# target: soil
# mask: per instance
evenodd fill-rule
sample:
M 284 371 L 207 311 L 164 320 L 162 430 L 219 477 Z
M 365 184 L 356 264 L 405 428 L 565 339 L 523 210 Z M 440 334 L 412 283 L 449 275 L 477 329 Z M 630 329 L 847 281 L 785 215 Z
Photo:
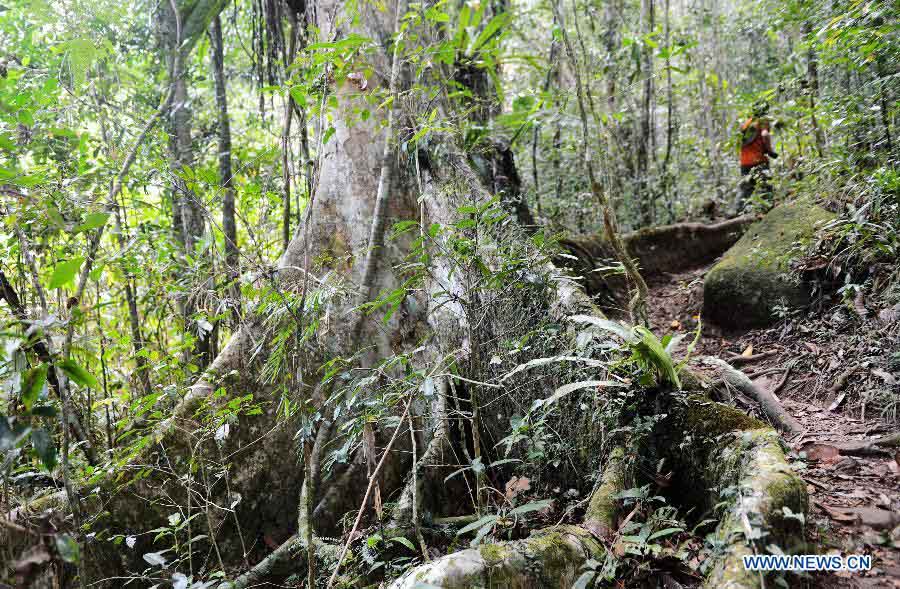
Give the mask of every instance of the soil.
M 773 391 L 787 410 L 801 422 L 806 432 L 793 439 L 786 439 L 793 465 L 806 482 L 810 500 L 810 511 L 807 523 L 809 539 L 820 553 L 873 555 L 873 569 L 863 573 L 822 573 L 806 578 L 804 585 L 819 588 L 900 588 L 900 446 L 861 456 L 840 446 L 900 430 L 900 360 L 895 356 L 900 347 L 900 323 L 896 309 L 870 309 L 859 299 L 848 306 L 837 300 L 820 300 L 814 310 L 786 312 L 772 328 L 729 333 L 705 324 L 693 355 L 692 365 L 702 370 L 702 357 L 712 355 L 728 360 L 743 354 L 739 368 L 751 376 L 756 385 Z M 659 337 L 671 332 L 686 334 L 674 355 L 683 357 L 695 335 L 703 302 L 703 278 L 709 266 L 673 274 L 658 275 L 649 279 L 652 327 Z M 765 420 L 751 400 L 738 400 L 747 411 Z M 759 358 L 747 362 L 746 355 Z

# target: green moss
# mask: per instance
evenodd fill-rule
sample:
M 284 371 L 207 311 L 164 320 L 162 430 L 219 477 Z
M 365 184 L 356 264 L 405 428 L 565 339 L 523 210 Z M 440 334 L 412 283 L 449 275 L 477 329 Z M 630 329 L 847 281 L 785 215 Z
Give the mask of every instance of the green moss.
M 792 513 L 806 514 L 808 507 L 808 498 L 805 484 L 799 477 L 792 473 L 781 473 L 778 477 L 771 481 L 765 489 L 764 494 L 767 498 L 769 503 L 765 514 L 765 518 L 776 537 L 786 541 L 794 534 L 802 531 L 801 523 L 795 518 L 787 517 L 783 508 L 787 507 Z
M 780 205 L 767 214 L 763 219 L 751 227 L 708 273 L 704 283 L 704 316 L 714 322 L 725 327 L 740 328 L 763 326 L 772 322 L 776 306 L 785 303 L 790 307 L 802 307 L 809 303 L 809 289 L 792 275 L 790 265 L 793 260 L 804 252 L 819 225 L 832 219 L 834 215 L 805 199 Z
M 686 423 L 686 431 L 705 436 L 712 437 L 734 431 L 753 430 L 766 427 L 762 422 L 731 406 L 711 401 L 699 395 L 692 395 L 687 398 L 688 406 L 685 417 Z
M 509 549 L 500 544 L 488 543 L 490 544 L 483 544 L 478 547 L 479 552 L 482 557 L 489 566 L 494 566 L 500 563 L 509 556 L 510 553 Z
M 585 516 L 585 521 L 593 526 L 598 526 L 601 532 L 605 530 L 615 530 L 618 502 L 612 497 L 624 489 L 624 449 L 620 447 L 615 447 L 609 456 L 599 485 L 592 495 Z

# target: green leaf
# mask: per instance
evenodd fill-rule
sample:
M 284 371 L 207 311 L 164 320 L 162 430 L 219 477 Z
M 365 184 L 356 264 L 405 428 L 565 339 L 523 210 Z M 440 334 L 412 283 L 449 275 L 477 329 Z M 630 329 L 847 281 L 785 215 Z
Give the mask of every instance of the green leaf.
M 491 525 L 498 520 L 498 515 L 487 515 L 469 524 L 458 531 L 457 534 L 459 536 L 475 530 L 487 525 Z
M 401 544 L 409 549 L 414 552 L 417 550 L 410 540 L 401 536 L 397 536 L 399 537 L 394 537 L 389 540 L 396 542 Z
M 548 499 L 541 500 L 527 503 L 512 509 L 509 513 L 509 515 L 523 515 L 523 514 L 541 510 L 550 507 L 551 501 Z
M 502 13 L 495 16 L 491 19 L 472 44 L 467 52 L 470 56 L 480 49 L 480 48 L 493 39 L 495 35 L 502 35 L 501 29 L 509 22 L 510 18 L 509 13 Z
M 101 227 L 106 223 L 110 215 L 107 213 L 91 213 L 86 216 L 84 222 L 79 225 L 75 228 L 75 232 L 82 232 Z
M 48 471 L 52 470 L 55 466 L 57 461 L 57 455 L 56 448 L 48 432 L 44 428 L 39 428 L 31 431 L 31 441 L 36 453 Z
M 22 382 L 21 399 L 27 410 L 30 412 L 34 403 L 38 398 L 46 383 L 48 372 L 48 365 L 43 363 L 23 373 L 22 378 Z
M 603 330 L 611 332 L 618 336 L 622 339 L 629 343 L 635 343 L 637 339 L 634 333 L 627 327 L 615 321 L 589 315 L 575 315 L 568 318 L 572 321 L 583 323 L 588 323 Z
M 548 398 L 539 400 L 538 406 L 551 405 L 563 397 L 574 391 L 586 388 L 613 387 L 622 387 L 626 385 L 616 381 L 610 381 L 586 380 L 567 384 L 557 388 L 553 394 Z
M 52 289 L 60 288 L 72 281 L 79 270 L 84 260 L 81 256 L 58 264 L 53 269 L 48 288 Z
M 61 369 L 74 381 L 81 386 L 89 388 L 98 388 L 98 380 L 80 365 L 71 359 L 67 359 L 58 364 Z
M 79 562 L 80 556 L 80 548 L 76 540 L 67 534 L 60 534 L 55 536 L 55 542 L 58 554 L 66 562 L 75 564 Z
M 681 389 L 681 384 L 673 361 L 671 357 L 654 334 L 647 329 L 641 326 L 634 327 L 635 333 L 641 338 L 640 342 L 636 347 L 644 351 L 651 361 L 662 374 L 665 379 L 679 389 Z
M 676 527 L 671 527 L 655 532 L 648 537 L 647 542 L 651 541 L 655 539 L 682 532 L 684 528 Z

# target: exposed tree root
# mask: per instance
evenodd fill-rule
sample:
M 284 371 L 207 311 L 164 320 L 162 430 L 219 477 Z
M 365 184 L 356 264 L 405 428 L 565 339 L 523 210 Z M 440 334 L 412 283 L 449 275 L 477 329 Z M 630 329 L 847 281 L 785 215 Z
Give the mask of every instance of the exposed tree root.
M 734 436 L 711 461 L 709 485 L 717 478 L 721 488 L 737 485 L 738 497 L 717 528 L 715 537 L 725 545 L 723 556 L 706 580 L 705 586 L 709 588 L 752 589 L 768 587 L 762 573 L 746 571 L 742 559 L 759 549 L 747 540 L 762 531 L 763 544 L 774 543 L 787 552 L 797 548 L 803 541 L 802 525 L 798 519 L 806 513 L 808 506 L 805 483 L 792 472 L 786 460 L 777 434 L 769 429 L 761 429 Z M 797 519 L 790 519 L 787 514 L 799 514 Z
M 717 382 L 722 386 L 729 387 L 742 393 L 756 401 L 760 406 L 764 414 L 781 430 L 791 437 L 802 434 L 804 429 L 798 420 L 786 411 L 778 399 L 769 391 L 755 386 L 751 380 L 743 373 L 721 359 L 708 357 L 705 362 L 717 368 Z
M 746 355 L 736 354 L 731 354 L 728 361 L 732 366 L 736 367 L 766 359 L 777 355 L 777 350 L 770 350 L 756 354 Z
M 589 558 L 600 558 L 604 553 L 603 545 L 589 532 L 576 526 L 560 526 L 541 531 L 524 540 L 489 544 L 453 553 L 411 570 L 389 585 L 391 589 L 411 589 L 423 586 L 462 588 L 489 587 L 515 587 L 570 588 L 580 573 L 579 569 Z
M 747 215 L 713 224 L 683 223 L 644 229 L 623 236 L 621 240 L 644 274 L 651 276 L 664 272 L 675 272 L 699 266 L 714 259 L 736 243 L 748 226 L 757 219 L 752 215 Z M 608 266 L 617 258 L 603 235 L 561 239 L 560 244 L 574 260 L 563 258 L 557 260 L 558 265 L 568 267 L 582 277 L 584 286 L 590 295 L 610 296 L 621 290 L 623 286 L 621 279 L 614 276 L 605 277 L 599 269 Z
M 841 454 L 847 455 L 870 456 L 878 456 L 887 454 L 897 451 L 900 447 L 900 433 L 895 433 L 882 436 L 869 440 L 845 442 L 826 442 L 836 447 Z
M 591 496 L 584 520 L 583 526 L 600 538 L 609 538 L 618 527 L 618 502 L 615 498 L 617 494 L 625 489 L 624 448 L 616 447 L 611 452 L 606 461 L 606 465 L 597 487 Z
M 802 525 L 789 514 L 806 514 L 807 504 L 805 485 L 789 468 L 776 432 L 745 416 L 733 408 L 694 396 L 672 406 L 678 414 L 669 423 L 685 429 L 667 433 L 688 443 L 678 451 L 686 456 L 678 467 L 691 470 L 685 476 L 694 482 L 700 505 L 722 505 L 721 489 L 734 489 L 738 492 L 731 498 L 715 532 L 716 537 L 727 546 L 706 582 L 706 587 L 729 587 L 733 589 L 757 589 L 768 586 L 760 575 L 744 571 L 741 556 L 754 553 L 754 545 L 749 539 L 761 532 L 767 543 L 775 543 L 789 551 L 802 541 Z M 452 553 L 408 571 L 391 585 L 391 589 L 406 589 L 426 585 L 463 589 L 487 586 L 540 587 L 571 587 L 586 559 L 603 557 L 606 551 L 600 539 L 611 537 L 618 528 L 618 493 L 625 487 L 624 450 L 616 447 L 610 454 L 598 486 L 591 497 L 583 526 L 559 526 L 542 530 L 523 540 L 488 544 Z

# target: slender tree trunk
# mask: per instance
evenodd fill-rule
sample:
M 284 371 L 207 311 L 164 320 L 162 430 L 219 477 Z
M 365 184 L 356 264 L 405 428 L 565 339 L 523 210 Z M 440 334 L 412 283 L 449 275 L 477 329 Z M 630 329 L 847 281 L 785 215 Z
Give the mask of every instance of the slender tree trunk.
M 663 180 L 663 193 L 670 220 L 674 220 L 674 203 L 669 192 L 671 184 L 670 167 L 673 139 L 673 92 L 671 66 L 670 25 L 670 0 L 665 0 L 664 7 L 666 57 L 665 61 L 666 77 L 666 145 L 662 172 Z
M 640 75 L 643 80 L 643 91 L 641 100 L 640 121 L 637 151 L 637 164 L 636 168 L 640 217 L 641 224 L 645 226 L 652 225 L 654 220 L 654 211 L 655 205 L 649 180 L 649 156 L 651 145 L 651 105 L 653 93 L 653 76 L 652 49 L 646 41 L 642 41 L 642 54 Z M 642 0 L 641 19 L 643 25 L 642 32 L 646 35 L 652 31 L 653 25 L 653 0 Z
M 169 114 L 173 175 L 173 206 L 175 237 L 181 246 L 185 255 L 191 257 L 195 256 L 195 248 L 204 233 L 204 208 L 182 177 L 193 164 L 193 155 L 191 129 L 192 119 L 188 96 L 187 73 L 185 69 L 185 57 L 182 48 L 182 19 L 176 0 L 163 1 L 160 5 L 163 17 L 162 28 L 163 45 L 170 57 L 173 95 L 172 107 Z M 192 293 L 188 293 L 180 305 L 186 331 L 194 333 L 195 339 L 192 357 L 187 359 L 204 368 L 211 360 L 211 332 L 201 328 L 195 317 L 197 306 L 193 300 Z
M 240 273 L 240 265 L 235 206 L 235 193 L 232 180 L 232 144 L 227 99 L 227 86 L 224 71 L 224 49 L 220 16 L 216 15 L 211 24 L 209 31 L 212 51 L 212 63 L 217 113 L 219 187 L 223 191 L 222 208 L 222 223 L 225 245 L 225 259 L 230 286 L 230 292 L 237 315 L 240 315 L 240 289 L 236 282 Z
M 809 95 L 809 103 L 811 123 L 813 130 L 818 156 L 822 157 L 824 153 L 825 143 L 822 130 L 818 124 L 816 114 L 816 102 L 818 97 L 819 91 L 818 58 L 813 45 L 814 39 L 811 21 L 806 21 L 803 26 L 803 31 L 809 44 L 806 55 L 807 61 L 807 88 Z
M 633 322 L 647 325 L 648 321 L 646 305 L 648 293 L 647 285 L 618 234 L 618 225 L 614 208 L 595 175 L 583 85 L 572 45 L 567 33 L 558 0 L 553 0 L 552 7 L 562 34 L 563 41 L 574 75 L 583 136 L 583 152 L 592 194 L 602 212 L 605 235 L 616 256 L 617 261 L 621 263 L 627 277 L 636 290 L 629 304 L 629 309 Z
M 129 319 L 129 325 L 132 336 L 132 345 L 136 367 L 136 371 L 145 395 L 151 394 L 152 386 L 143 350 L 145 346 L 136 296 L 136 288 L 133 273 L 126 268 L 124 285 Z M 124 207 L 120 206 L 117 194 L 113 203 L 114 219 L 117 227 L 116 236 L 120 250 L 124 250 L 129 240 L 127 221 L 123 218 L 124 212 Z M 101 134 L 107 151 L 107 155 L 111 157 L 111 150 L 112 144 L 109 139 L 105 118 L 100 117 Z M 98 110 L 105 113 L 101 106 L 98 101 Z M 110 185 L 110 193 L 114 187 L 114 180 Z

